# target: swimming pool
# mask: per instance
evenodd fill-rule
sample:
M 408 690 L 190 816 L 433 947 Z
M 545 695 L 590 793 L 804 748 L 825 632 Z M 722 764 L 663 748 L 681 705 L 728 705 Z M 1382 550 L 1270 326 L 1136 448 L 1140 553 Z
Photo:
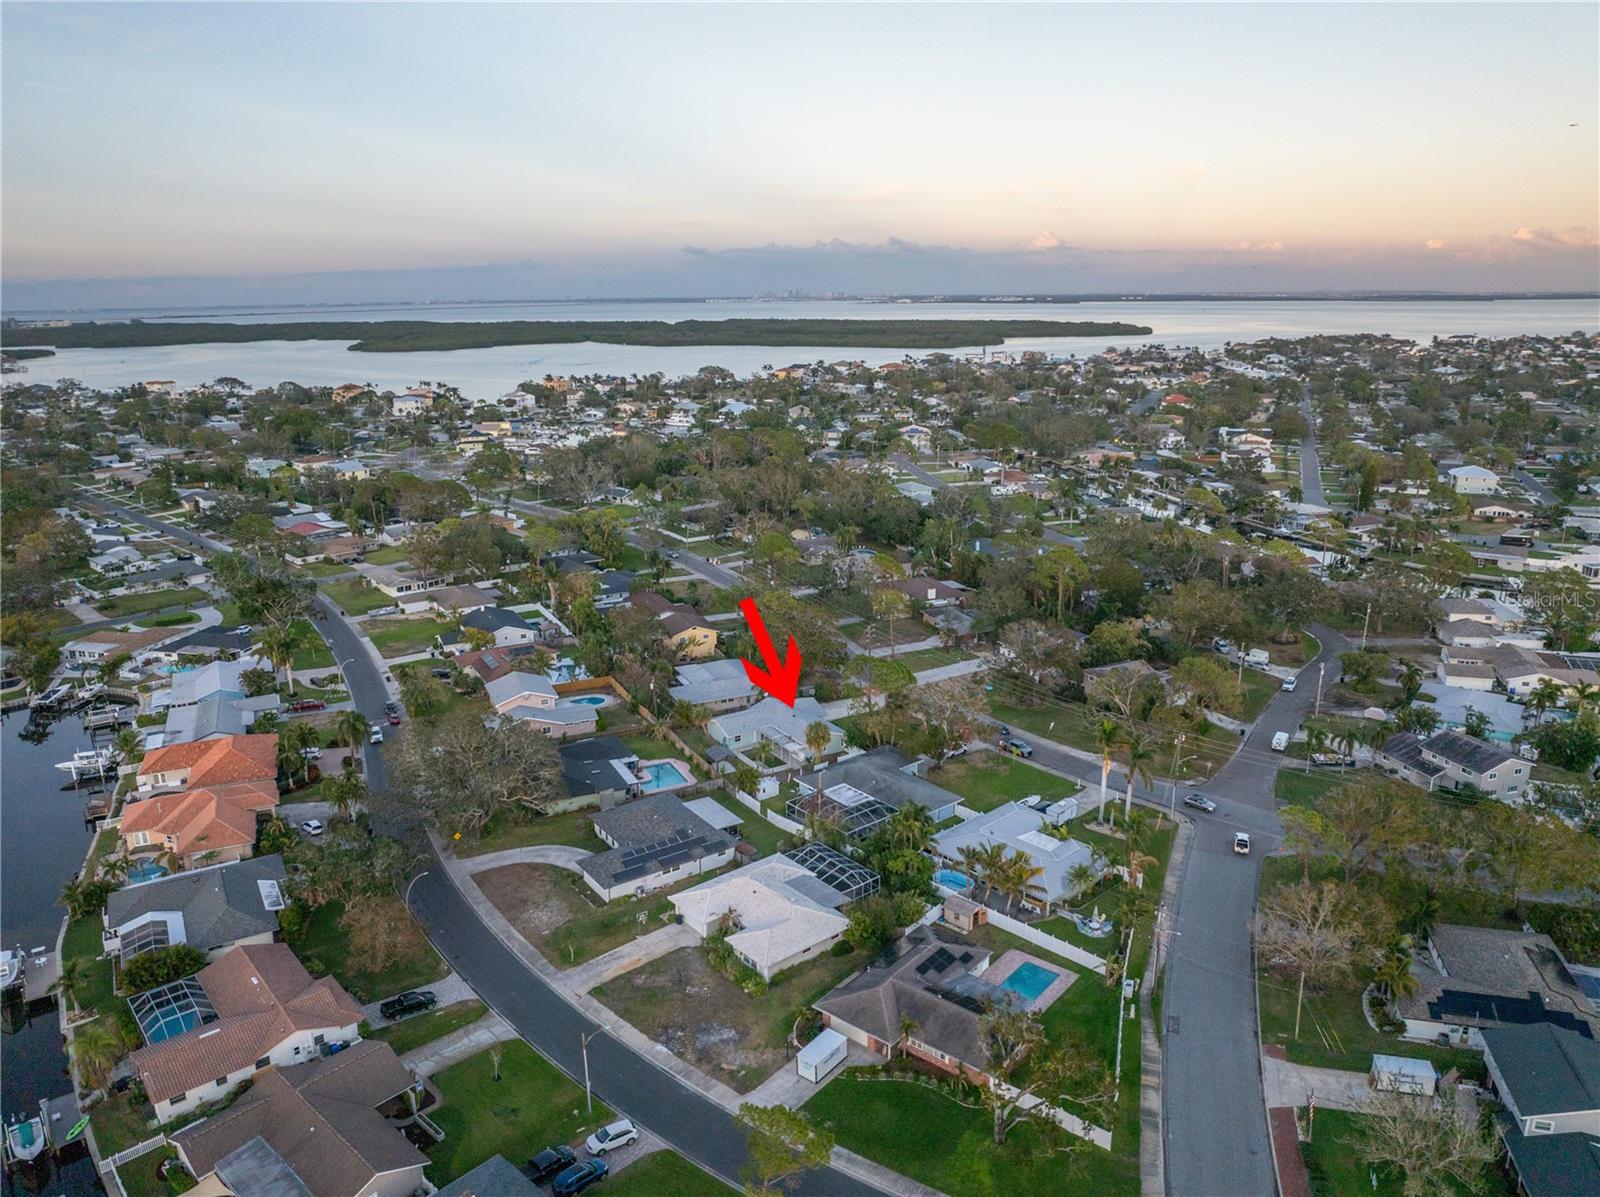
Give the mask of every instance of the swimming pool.
M 604 706 L 609 701 L 604 695 L 586 695 L 578 697 L 569 700 L 571 704 L 598 707 Z
M 1036 1002 L 1043 993 L 1058 978 L 1058 974 L 1031 961 L 1024 961 L 1015 968 L 1005 980 L 1000 983 L 1002 987 L 1018 994 L 1031 1003 Z
M 128 870 L 126 879 L 129 884 L 139 884 L 159 879 L 168 875 L 169 871 L 167 867 L 152 860 L 145 860 L 132 865 Z
M 671 762 L 657 762 L 641 765 L 640 769 L 646 776 L 640 787 L 643 793 L 648 794 L 667 789 L 677 788 L 690 784 L 691 780 L 677 765 Z
M 969 878 L 961 872 L 948 869 L 939 869 L 934 875 L 935 882 L 950 889 L 964 891 L 970 888 L 972 884 Z

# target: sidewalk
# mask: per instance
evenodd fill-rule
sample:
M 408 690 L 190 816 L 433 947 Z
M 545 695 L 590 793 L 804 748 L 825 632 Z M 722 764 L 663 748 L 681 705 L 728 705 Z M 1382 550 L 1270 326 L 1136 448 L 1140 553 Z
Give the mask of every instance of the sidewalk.
M 1139 991 L 1141 1072 L 1140 1095 L 1140 1169 L 1142 1197 L 1164 1197 L 1166 1189 L 1161 1040 L 1155 1020 L 1152 997 L 1166 961 L 1159 942 L 1153 942 L 1148 960 L 1156 967 L 1147 967 Z M 1173 917 L 1174 904 L 1194 838 L 1193 822 L 1187 818 L 1179 818 L 1173 846 L 1159 899 L 1153 936 L 1159 941 L 1167 921 Z
M 587 850 L 565 845 L 532 845 L 526 847 L 510 849 L 473 856 L 452 859 L 465 869 L 466 874 L 481 872 L 507 865 L 523 863 L 548 865 L 577 872 L 577 862 L 592 854 Z
M 563 982 L 569 984 L 573 993 L 585 994 L 602 984 L 680 948 L 693 946 L 701 941 L 693 930 L 681 923 L 674 923 L 659 928 L 591 960 L 563 972 Z
M 501 1042 L 517 1038 L 515 1030 L 497 1014 L 491 1011 L 474 1023 L 405 1054 L 401 1059 L 418 1077 L 425 1078 Z

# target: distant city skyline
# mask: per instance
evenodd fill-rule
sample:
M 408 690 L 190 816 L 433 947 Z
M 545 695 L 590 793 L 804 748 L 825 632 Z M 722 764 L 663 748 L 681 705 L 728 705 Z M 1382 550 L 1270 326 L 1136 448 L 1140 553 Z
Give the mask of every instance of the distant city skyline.
M 0 8 L 3 125 L 0 272 L 6 310 L 283 303 L 812 294 L 1372 291 L 1590 291 L 1600 285 L 1599 10 L 1593 4 L 1141 6 L 44 5 L 12 2 Z

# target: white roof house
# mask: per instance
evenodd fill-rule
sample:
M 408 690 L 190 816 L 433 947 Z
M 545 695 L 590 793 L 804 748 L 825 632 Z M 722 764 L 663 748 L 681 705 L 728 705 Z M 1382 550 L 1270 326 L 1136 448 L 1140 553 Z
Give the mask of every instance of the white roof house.
M 811 761 L 811 753 L 805 738 L 806 727 L 815 722 L 823 722 L 830 731 L 830 741 L 823 755 L 828 756 L 844 748 L 844 731 L 827 720 L 823 706 L 813 698 L 799 697 L 792 708 L 772 696 L 747 709 L 719 714 L 708 722 L 706 730 L 713 740 L 731 749 L 740 750 L 766 742 L 797 765 Z
M 1472 465 L 1463 465 L 1451 469 L 1447 472 L 1456 493 L 1473 494 L 1485 494 L 1495 492 L 1499 486 L 1499 476 L 1492 471 L 1480 466 Z
M 768 981 L 782 970 L 825 951 L 840 939 L 849 922 L 838 910 L 845 896 L 817 878 L 811 871 L 783 857 L 774 855 L 671 896 L 671 903 L 687 925 L 702 937 L 710 935 L 724 917 L 730 915 L 735 929 L 726 937 L 729 945 L 741 959 Z
M 1036 880 L 1042 891 L 1042 903 L 1052 903 L 1069 895 L 1071 889 L 1066 874 L 1077 864 L 1091 864 L 1094 855 L 1089 846 L 1079 841 L 1057 839 L 1043 830 L 1045 819 L 1038 811 L 1010 802 L 946 830 L 935 837 L 935 851 L 947 860 L 958 860 L 961 848 L 971 845 L 1001 844 L 1009 851 L 1020 851 L 1030 858 L 1034 866 L 1044 870 Z

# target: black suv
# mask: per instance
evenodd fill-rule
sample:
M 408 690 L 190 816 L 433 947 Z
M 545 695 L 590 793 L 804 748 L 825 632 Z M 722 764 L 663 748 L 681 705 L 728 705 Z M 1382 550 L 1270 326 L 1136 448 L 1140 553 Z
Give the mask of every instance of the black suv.
M 535 1184 L 545 1184 L 551 1181 L 562 1172 L 576 1163 L 576 1155 L 571 1147 L 564 1145 L 555 1145 L 547 1148 L 530 1159 L 528 1165 L 527 1174 Z
M 391 1020 L 432 1008 L 437 1002 L 436 996 L 432 991 L 421 990 L 405 992 L 385 1001 L 379 1007 L 380 1014 L 386 1019 Z

